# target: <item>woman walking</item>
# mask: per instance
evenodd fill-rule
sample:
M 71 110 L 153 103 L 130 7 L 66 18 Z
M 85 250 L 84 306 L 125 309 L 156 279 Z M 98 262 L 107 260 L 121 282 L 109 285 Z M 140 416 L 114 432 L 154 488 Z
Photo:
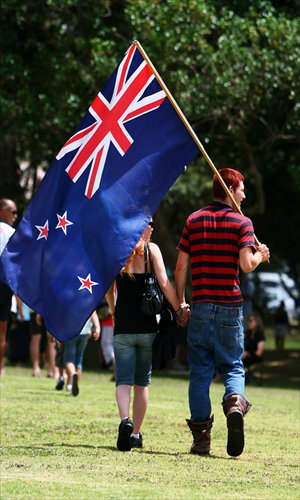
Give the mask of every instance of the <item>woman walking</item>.
M 129 451 L 134 447 L 143 447 L 141 429 L 148 405 L 148 388 L 151 378 L 152 345 L 158 330 L 156 315 L 150 316 L 143 314 L 140 307 L 145 285 L 144 245 L 148 243 L 152 258 L 154 270 L 161 290 L 168 301 L 174 309 L 178 322 L 183 325 L 188 321 L 189 309 L 185 303 L 181 305 L 177 298 L 175 290 L 167 276 L 161 252 L 158 246 L 150 241 L 153 223 L 149 222 L 136 246 L 129 257 L 125 265 L 116 279 L 117 296 L 116 305 L 114 303 L 114 282 L 106 296 L 110 309 L 115 318 L 114 337 L 114 347 L 116 371 L 116 398 L 121 420 L 118 433 L 117 448 L 121 451 Z M 130 417 L 130 398 L 133 385 L 132 421 Z

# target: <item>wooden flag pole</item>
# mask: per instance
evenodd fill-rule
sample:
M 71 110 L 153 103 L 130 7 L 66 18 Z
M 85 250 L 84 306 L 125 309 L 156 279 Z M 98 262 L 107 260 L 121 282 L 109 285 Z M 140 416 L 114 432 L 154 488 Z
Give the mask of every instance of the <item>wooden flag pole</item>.
M 205 158 L 210 167 L 218 179 L 230 200 L 237 211 L 242 215 L 244 215 L 228 188 L 213 162 L 207 153 L 199 138 L 195 133 L 192 127 L 181 110 L 174 98 L 162 79 L 144 50 L 139 42 L 136 40 L 132 43 L 134 43 L 152 70 L 156 78 L 168 97 L 169 100 L 182 121 L 188 131 Z M 255 241 L 258 246 L 260 243 L 256 236 L 254 234 Z

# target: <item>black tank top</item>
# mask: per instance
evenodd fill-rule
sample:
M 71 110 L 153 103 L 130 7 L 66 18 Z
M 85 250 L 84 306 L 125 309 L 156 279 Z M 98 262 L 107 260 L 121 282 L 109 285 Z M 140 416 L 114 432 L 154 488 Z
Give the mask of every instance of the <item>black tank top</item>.
M 145 286 L 145 273 L 141 273 L 137 274 L 133 274 L 131 277 L 126 274 L 117 276 L 116 282 L 117 286 L 117 299 L 115 311 L 115 320 L 114 335 L 120 334 L 155 333 L 158 331 L 156 317 L 146 315 L 140 310 L 140 306 Z

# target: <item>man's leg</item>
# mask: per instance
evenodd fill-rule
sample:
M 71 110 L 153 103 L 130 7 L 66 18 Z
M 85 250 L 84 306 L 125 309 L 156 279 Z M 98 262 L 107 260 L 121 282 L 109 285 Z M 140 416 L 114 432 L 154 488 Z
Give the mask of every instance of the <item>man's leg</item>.
M 187 423 L 193 435 L 193 443 L 190 452 L 194 454 L 205 455 L 209 454 L 211 442 L 211 429 L 213 424 L 214 416 L 210 417 L 211 409 L 211 404 L 209 396 L 209 392 L 210 382 L 213 376 L 214 370 L 211 360 L 211 354 L 204 349 L 189 345 L 188 352 L 189 352 L 190 368 L 189 401 L 191 415 L 191 419 L 187 419 Z
M 211 404 L 209 394 L 209 390 L 215 369 L 213 356 L 212 343 L 213 336 L 211 315 L 208 308 L 204 305 L 198 305 L 194 308 L 188 329 L 188 357 L 190 368 L 189 397 L 189 401 L 191 416 L 187 423 L 193 435 L 193 443 L 191 449 L 191 453 L 200 454 L 206 454 L 210 453 L 211 431 L 214 416 L 210 416 L 211 412 Z
M 226 417 L 227 421 L 228 434 L 227 445 L 227 453 L 231 456 L 239 456 L 243 452 L 244 446 L 244 416 L 250 409 L 251 405 L 247 399 L 243 395 L 237 394 L 232 394 L 225 397 L 222 403 L 224 413 Z
M 210 417 L 211 409 L 211 404 L 209 394 L 209 390 L 215 369 L 214 365 L 212 324 L 210 318 L 202 319 L 201 322 L 194 312 L 189 323 L 188 332 L 188 357 L 190 369 L 189 392 L 189 402 L 192 421 L 205 421 Z
M 215 336 L 215 361 L 224 383 L 225 391 L 222 404 L 224 413 L 227 420 L 228 435 L 227 442 L 227 453 L 232 456 L 239 456 L 242 452 L 244 448 L 244 416 L 250 408 L 250 404 L 244 396 L 245 377 L 244 366 L 242 360 L 242 356 L 244 348 L 244 338 L 243 325 L 242 308 L 218 308 L 214 330 Z

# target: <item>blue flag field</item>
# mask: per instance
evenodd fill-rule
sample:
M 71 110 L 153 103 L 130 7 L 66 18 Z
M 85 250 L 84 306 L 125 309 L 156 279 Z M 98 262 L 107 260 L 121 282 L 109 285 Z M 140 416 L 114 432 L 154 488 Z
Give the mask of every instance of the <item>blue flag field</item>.
M 85 322 L 99 303 L 127 259 L 159 203 L 177 178 L 199 152 L 198 148 L 135 43 L 133 43 L 101 91 L 96 97 L 76 131 L 62 148 L 51 165 L 17 229 L 0 258 L 0 278 L 29 306 L 43 316 L 48 331 L 63 343 L 79 334 Z

